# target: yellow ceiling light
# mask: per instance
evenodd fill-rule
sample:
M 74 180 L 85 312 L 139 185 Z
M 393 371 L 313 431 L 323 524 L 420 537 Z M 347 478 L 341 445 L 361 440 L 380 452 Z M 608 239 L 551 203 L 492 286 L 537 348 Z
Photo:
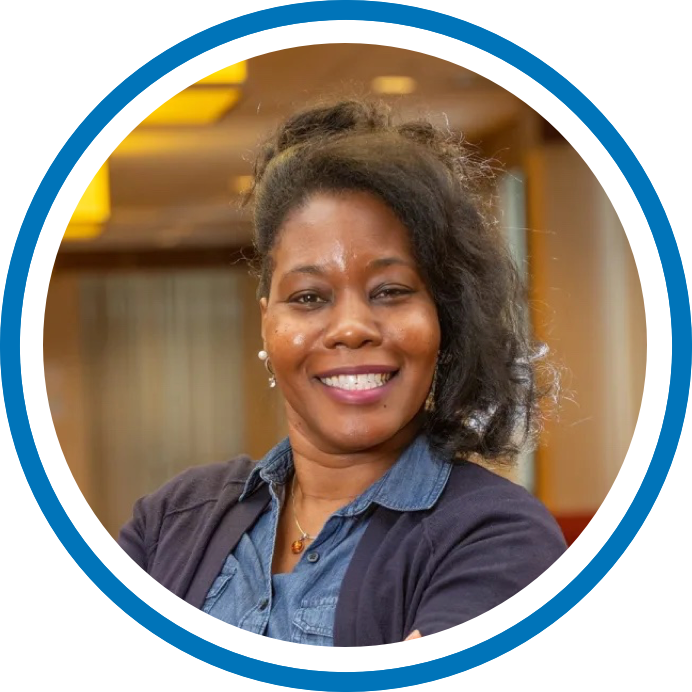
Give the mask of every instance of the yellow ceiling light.
M 238 103 L 242 94 L 241 86 L 247 78 L 247 62 L 243 61 L 220 70 L 200 80 L 196 83 L 173 97 L 163 104 L 141 123 L 145 126 L 161 126 L 207 125 L 215 122 Z
M 200 80 L 197 84 L 224 85 L 238 85 L 244 83 L 247 77 L 247 62 L 243 61 L 222 69 Z
M 157 109 L 143 121 L 141 125 L 205 125 L 215 122 L 238 102 L 241 96 L 241 89 L 222 87 L 200 88 L 190 87 L 170 99 Z
M 107 161 L 99 170 L 87 187 L 72 216 L 64 235 L 64 240 L 83 240 L 93 238 L 99 235 L 110 216 L 110 195 L 108 166 Z
M 371 83 L 371 87 L 376 93 L 392 95 L 404 95 L 409 94 L 415 91 L 417 84 L 413 78 L 406 76 L 380 76 L 373 79 Z
M 100 236 L 103 231 L 103 226 L 99 224 L 69 224 L 63 238 L 64 241 L 87 241 Z

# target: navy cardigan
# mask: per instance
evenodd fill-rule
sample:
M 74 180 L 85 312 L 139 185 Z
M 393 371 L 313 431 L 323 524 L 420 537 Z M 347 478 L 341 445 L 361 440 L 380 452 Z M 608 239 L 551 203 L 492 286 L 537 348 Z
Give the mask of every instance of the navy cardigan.
M 461 624 L 505 601 L 542 574 L 567 548 L 559 527 L 542 504 L 522 488 L 471 462 L 455 465 L 440 500 L 430 511 L 398 512 L 379 506 L 372 507 L 372 516 L 344 577 L 335 614 L 334 646 L 360 646 L 399 642 L 417 628 L 424 636 Z M 192 605 L 200 609 L 227 556 L 268 505 L 270 497 L 265 484 L 242 502 L 237 502 L 254 462 L 244 455 L 229 462 L 190 469 L 136 503 L 132 520 L 120 532 L 119 545 L 154 579 Z

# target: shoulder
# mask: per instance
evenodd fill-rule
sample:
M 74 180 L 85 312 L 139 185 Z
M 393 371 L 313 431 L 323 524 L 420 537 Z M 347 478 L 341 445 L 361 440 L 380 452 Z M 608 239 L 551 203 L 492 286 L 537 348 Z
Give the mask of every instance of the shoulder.
M 188 468 L 142 500 L 151 511 L 155 509 L 162 514 L 167 514 L 189 510 L 211 503 L 215 503 L 224 495 L 240 496 L 248 477 L 256 463 L 248 455 L 241 455 L 227 461 Z
M 566 547 L 562 533 L 557 523 L 545 506 L 523 487 L 470 461 L 454 465 L 445 489 L 439 501 L 427 518 L 426 527 L 431 541 L 436 544 L 454 541 L 490 538 L 499 543 L 513 541 L 543 545 L 549 552 L 560 554 Z
M 441 498 L 440 507 L 448 511 L 463 506 L 466 512 L 475 512 L 484 513 L 495 508 L 511 505 L 519 507 L 524 507 L 535 512 L 549 514 L 545 506 L 523 487 L 475 463 L 469 462 L 463 462 L 454 465 L 444 492 Z
M 452 471 L 451 478 L 462 487 L 472 490 L 476 488 L 491 487 L 504 487 L 508 488 L 512 486 L 522 489 L 523 488 L 495 472 L 490 470 L 484 466 L 474 462 L 468 461 L 459 461 L 452 464 Z
M 566 546 L 559 527 L 545 507 L 525 489 L 478 465 L 466 463 L 453 466 L 441 496 L 432 509 L 407 513 L 378 507 L 349 568 L 338 613 L 344 622 L 355 623 L 354 611 L 362 624 L 374 611 L 377 620 L 369 634 L 357 631 L 355 641 L 369 644 L 400 641 L 416 628 L 426 635 L 463 623 L 491 609 L 520 591 L 544 572 L 564 553 Z M 339 636 L 346 638 L 346 624 Z

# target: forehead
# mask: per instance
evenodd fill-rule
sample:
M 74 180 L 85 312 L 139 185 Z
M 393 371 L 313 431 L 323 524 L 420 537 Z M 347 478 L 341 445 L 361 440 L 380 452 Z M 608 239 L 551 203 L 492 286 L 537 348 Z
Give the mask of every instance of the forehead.
M 409 261 L 413 260 L 408 231 L 395 214 L 386 204 L 373 195 L 363 192 L 350 192 L 328 193 L 313 194 L 302 206 L 289 213 L 281 227 L 273 255 L 275 270 L 287 269 L 295 263 L 326 264 L 334 263 L 341 265 L 364 262 L 384 256 L 397 256 Z

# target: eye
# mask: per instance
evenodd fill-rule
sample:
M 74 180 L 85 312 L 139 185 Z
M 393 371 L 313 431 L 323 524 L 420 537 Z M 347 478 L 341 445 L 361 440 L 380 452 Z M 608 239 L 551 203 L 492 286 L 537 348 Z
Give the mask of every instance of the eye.
M 393 286 L 388 286 L 378 287 L 372 294 L 373 299 L 388 300 L 394 300 L 413 293 L 412 289 L 401 286 Z
M 326 302 L 326 300 L 316 292 L 311 292 L 308 291 L 296 294 L 290 297 L 288 301 L 290 303 L 306 306 L 314 306 L 322 304 Z

